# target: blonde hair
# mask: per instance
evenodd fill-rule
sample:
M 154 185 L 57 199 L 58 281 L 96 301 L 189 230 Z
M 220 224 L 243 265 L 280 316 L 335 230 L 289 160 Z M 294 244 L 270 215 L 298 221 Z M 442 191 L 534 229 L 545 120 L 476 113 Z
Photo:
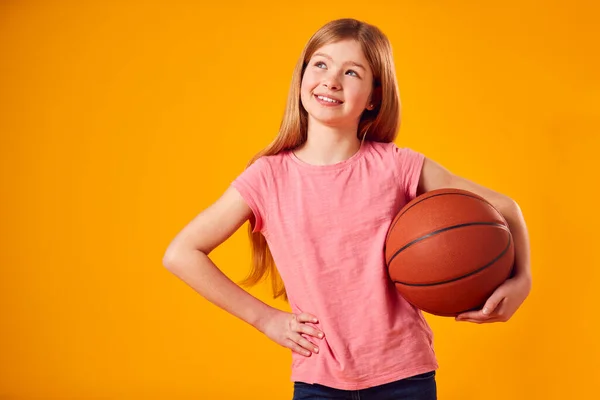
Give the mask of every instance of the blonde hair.
M 391 46 L 386 36 L 376 27 L 367 23 L 353 19 L 339 19 L 330 22 L 320 28 L 310 39 L 303 50 L 294 70 L 285 111 L 278 134 L 274 141 L 250 160 L 248 166 L 263 156 L 274 155 L 282 151 L 291 150 L 303 144 L 307 139 L 308 116 L 300 101 L 300 91 L 302 78 L 307 64 L 316 50 L 325 45 L 349 39 L 359 41 L 373 74 L 373 91 L 372 102 L 375 107 L 371 110 L 365 110 L 359 122 L 357 133 L 358 139 L 382 142 L 391 142 L 396 138 L 400 123 L 400 100 Z M 248 232 L 252 246 L 252 268 L 249 274 L 240 284 L 247 286 L 253 286 L 267 276 L 271 277 L 272 289 L 274 298 L 282 297 L 287 300 L 287 296 L 283 282 L 276 268 L 274 260 L 263 235 L 259 232 L 253 232 L 253 224 L 249 223 Z

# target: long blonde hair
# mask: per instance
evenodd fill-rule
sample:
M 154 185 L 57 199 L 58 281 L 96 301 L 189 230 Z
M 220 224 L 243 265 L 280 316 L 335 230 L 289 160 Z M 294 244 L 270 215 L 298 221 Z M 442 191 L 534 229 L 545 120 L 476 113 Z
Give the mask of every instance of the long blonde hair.
M 274 155 L 282 151 L 291 150 L 303 144 L 307 139 L 308 116 L 300 101 L 300 91 L 302 78 L 307 64 L 316 50 L 327 44 L 349 39 L 359 42 L 373 73 L 373 91 L 372 102 L 375 107 L 371 110 L 365 110 L 359 122 L 357 133 L 358 139 L 382 142 L 391 142 L 396 138 L 400 123 L 400 100 L 391 46 L 385 34 L 376 27 L 367 23 L 353 19 L 339 19 L 330 22 L 320 28 L 310 39 L 303 50 L 294 70 L 285 111 L 278 134 L 274 141 L 250 160 L 248 166 L 263 156 Z M 264 236 L 259 232 L 253 233 L 253 226 L 249 223 L 248 232 L 252 246 L 252 268 L 249 274 L 240 284 L 247 286 L 253 286 L 267 276 L 271 277 L 272 289 L 274 298 L 282 297 L 287 300 L 287 296 L 283 282 L 276 268 L 275 263 Z

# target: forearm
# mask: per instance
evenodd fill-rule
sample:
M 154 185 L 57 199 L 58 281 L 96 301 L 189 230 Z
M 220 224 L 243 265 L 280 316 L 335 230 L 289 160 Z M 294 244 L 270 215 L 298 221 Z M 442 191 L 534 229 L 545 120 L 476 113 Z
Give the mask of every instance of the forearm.
M 271 313 L 276 310 L 245 291 L 225 275 L 212 261 L 205 253 L 196 250 L 179 251 L 177 258 L 164 264 L 168 270 L 178 277 L 203 297 L 215 305 L 262 331 L 262 325 Z
M 529 237 L 526 224 L 521 210 L 517 203 L 507 197 L 502 205 L 498 207 L 500 211 L 506 219 L 513 238 L 515 250 L 515 269 L 514 276 L 518 278 L 527 279 L 530 283 L 532 278 L 531 274 L 530 249 Z
M 470 191 L 483 197 L 495 207 L 503 216 L 507 222 L 513 238 L 515 251 L 515 267 L 514 276 L 525 281 L 530 285 L 531 279 L 530 250 L 529 237 L 525 221 L 519 205 L 512 199 L 505 195 L 476 183 L 448 172 L 443 168 L 433 162 L 429 161 L 428 166 L 430 170 L 428 179 L 424 181 L 425 188 L 431 190 L 444 187 L 451 187 Z

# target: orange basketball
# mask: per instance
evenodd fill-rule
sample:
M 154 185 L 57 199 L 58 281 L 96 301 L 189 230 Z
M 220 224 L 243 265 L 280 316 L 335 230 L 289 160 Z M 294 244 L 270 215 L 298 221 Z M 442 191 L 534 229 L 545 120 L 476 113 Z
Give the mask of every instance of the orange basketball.
M 503 216 L 483 198 L 468 191 L 456 189 L 441 189 L 428 192 L 412 200 L 400 211 L 391 224 L 385 243 L 385 257 L 389 274 L 397 289 L 405 299 L 416 307 L 431 314 L 443 316 L 455 316 L 464 311 L 481 308 L 494 290 L 510 276 L 514 262 L 514 247 L 511 233 Z

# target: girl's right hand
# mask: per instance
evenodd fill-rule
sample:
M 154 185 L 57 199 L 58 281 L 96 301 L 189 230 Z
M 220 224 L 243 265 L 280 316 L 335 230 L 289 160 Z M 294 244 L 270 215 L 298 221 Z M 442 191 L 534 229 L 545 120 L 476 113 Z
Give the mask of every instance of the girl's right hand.
M 320 348 L 304 337 L 303 334 L 320 339 L 324 338 L 324 332 L 306 324 L 307 322 L 312 323 L 317 323 L 318 319 L 314 316 L 308 313 L 294 314 L 278 310 L 274 310 L 264 322 L 261 331 L 272 340 L 282 346 L 288 348 L 297 353 L 309 357 L 313 352 L 318 353 Z

